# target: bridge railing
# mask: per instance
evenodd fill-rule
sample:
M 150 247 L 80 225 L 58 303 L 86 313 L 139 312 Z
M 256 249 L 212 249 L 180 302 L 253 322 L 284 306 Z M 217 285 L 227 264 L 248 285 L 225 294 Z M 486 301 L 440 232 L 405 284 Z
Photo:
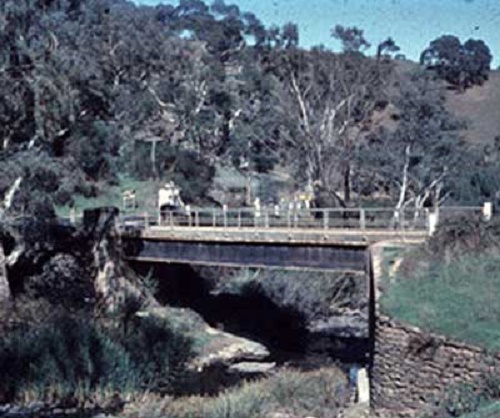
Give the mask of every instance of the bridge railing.
M 181 227 L 204 228 L 235 228 L 242 229 L 246 228 L 271 229 L 358 229 L 362 230 L 377 229 L 428 230 L 433 222 L 431 213 L 426 209 L 417 210 L 413 209 L 406 209 L 397 211 L 393 208 L 344 208 L 320 209 L 283 210 L 268 207 L 257 210 L 250 208 L 225 209 L 218 208 L 166 211 L 129 217 L 128 222 L 142 223 L 145 227 L 156 226 L 176 228 Z M 440 209 L 440 217 L 444 217 L 462 212 L 481 214 L 482 207 L 451 207 Z

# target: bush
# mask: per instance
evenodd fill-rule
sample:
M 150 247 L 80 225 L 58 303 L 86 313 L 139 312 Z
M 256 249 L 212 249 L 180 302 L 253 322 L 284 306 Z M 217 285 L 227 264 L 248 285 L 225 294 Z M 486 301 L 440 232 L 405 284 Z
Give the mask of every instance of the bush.
M 134 370 L 131 366 L 131 360 L 126 351 L 103 333 L 88 323 L 70 318 L 62 318 L 58 321 L 43 326 L 37 329 L 29 329 L 24 332 L 19 331 L 8 338 L 4 338 L 0 344 L 0 368 L 2 376 L 2 392 L 7 394 L 8 400 L 13 400 L 27 393 L 35 393 L 38 398 L 46 398 L 54 388 L 59 388 L 57 395 L 64 396 L 75 391 L 80 387 L 91 389 L 103 388 L 122 389 L 135 386 L 138 379 Z
M 118 164 L 118 156 L 120 144 L 119 134 L 115 128 L 102 122 L 98 121 L 91 124 L 80 125 L 71 139 L 68 151 L 85 174 L 94 181 L 101 180 L 114 180 L 117 176 Z
M 211 163 L 205 159 L 199 154 L 191 150 L 182 150 L 160 141 L 157 145 L 156 156 L 156 167 L 158 174 L 160 180 L 173 180 L 181 189 L 181 193 L 182 197 L 186 203 L 194 204 L 202 203 L 207 200 L 208 193 L 215 175 L 215 169 Z M 131 175 L 135 178 L 142 180 L 147 180 L 153 178 L 154 174 L 150 159 L 151 148 L 151 144 L 140 141 L 136 141 L 133 149 L 128 152 L 124 157 L 128 161 L 128 168 Z
M 443 220 L 434 236 L 427 242 L 427 255 L 433 259 L 448 262 L 456 260 L 466 255 L 483 254 L 485 253 L 500 254 L 500 217 L 494 217 L 491 222 L 486 222 L 481 219 L 479 215 L 475 216 L 466 215 L 464 216 L 458 216 Z
M 140 377 L 142 389 L 162 393 L 174 391 L 182 386 L 186 363 L 192 354 L 191 347 L 192 342 L 182 335 L 173 331 L 164 319 L 152 317 L 135 318 L 123 338 L 123 344 L 136 368 Z
M 77 392 L 82 396 L 86 396 L 96 391 L 118 391 L 125 394 L 140 391 L 164 392 L 173 390 L 180 371 L 191 354 L 189 341 L 171 330 L 164 321 L 145 318 L 137 318 L 126 332 L 108 329 L 91 321 L 65 316 L 43 325 L 13 332 L 0 341 L 0 373 L 2 377 L 0 392 L 9 401 L 22 399 L 31 393 L 37 399 L 47 399 L 55 394 L 60 397 Z
M 314 320 L 323 318 L 331 315 L 333 310 L 342 308 L 361 309 L 367 307 L 366 290 L 366 279 L 361 275 L 341 273 L 307 272 L 276 270 L 266 270 L 255 272 L 242 270 L 230 278 L 224 278 L 218 286 L 217 292 L 223 293 L 248 294 L 258 291 L 268 298 L 279 307 L 290 309 L 300 314 L 307 320 Z

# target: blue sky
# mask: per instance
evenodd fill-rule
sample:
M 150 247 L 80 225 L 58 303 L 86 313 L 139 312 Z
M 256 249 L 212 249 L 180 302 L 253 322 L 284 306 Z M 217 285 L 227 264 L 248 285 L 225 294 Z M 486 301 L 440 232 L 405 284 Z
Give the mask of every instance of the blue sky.
M 418 59 L 420 53 L 430 41 L 443 34 L 454 34 L 465 40 L 472 37 L 485 40 L 495 57 L 495 67 L 500 64 L 500 0 L 226 0 L 226 3 L 238 4 L 242 10 L 254 12 L 267 26 L 273 23 L 281 24 L 290 21 L 300 24 L 301 46 L 307 46 L 322 44 L 337 50 L 338 46 L 330 36 L 330 29 L 336 24 L 355 25 L 365 30 L 365 34 L 370 43 L 375 44 L 391 35 L 401 47 L 402 53 L 413 59 Z M 177 5 L 178 0 L 136 0 L 137 3 L 154 5 L 160 3 Z

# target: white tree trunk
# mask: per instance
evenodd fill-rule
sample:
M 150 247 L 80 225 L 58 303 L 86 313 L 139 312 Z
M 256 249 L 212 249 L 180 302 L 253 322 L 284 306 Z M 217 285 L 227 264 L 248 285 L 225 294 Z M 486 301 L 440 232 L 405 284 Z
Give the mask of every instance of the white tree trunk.
M 0 307 L 10 300 L 11 295 L 10 290 L 7 274 L 7 262 L 4 251 L 3 245 L 0 241 Z
M 402 208 L 404 204 L 406 198 L 408 183 L 408 174 L 410 159 L 410 153 L 411 149 L 409 145 L 405 148 L 405 163 L 403 169 L 402 181 L 401 182 L 399 199 L 395 208 L 394 215 L 394 222 L 397 227 L 401 221 L 400 217 Z

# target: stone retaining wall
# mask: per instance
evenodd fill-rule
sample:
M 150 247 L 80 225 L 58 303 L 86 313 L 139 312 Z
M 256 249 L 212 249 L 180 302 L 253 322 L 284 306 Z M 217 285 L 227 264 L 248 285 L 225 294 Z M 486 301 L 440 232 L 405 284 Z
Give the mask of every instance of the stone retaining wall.
M 386 418 L 398 417 L 419 417 L 443 395 L 449 387 L 465 383 L 479 383 L 482 377 L 500 365 L 500 357 L 492 358 L 482 349 L 451 341 L 441 336 L 423 332 L 419 329 L 400 324 L 382 315 L 377 322 L 375 358 L 372 374 L 372 404 L 378 416 Z
M 375 345 L 371 378 L 371 405 L 377 416 L 383 418 L 410 418 L 423 416 L 427 410 L 453 386 L 465 383 L 479 383 L 482 377 L 500 369 L 500 355 L 493 357 L 480 348 L 450 340 L 443 336 L 426 332 L 416 327 L 405 325 L 380 314 L 379 298 L 380 294 L 379 282 L 382 274 L 383 246 L 376 246 L 372 249 L 373 281 L 377 316 L 375 326 Z

